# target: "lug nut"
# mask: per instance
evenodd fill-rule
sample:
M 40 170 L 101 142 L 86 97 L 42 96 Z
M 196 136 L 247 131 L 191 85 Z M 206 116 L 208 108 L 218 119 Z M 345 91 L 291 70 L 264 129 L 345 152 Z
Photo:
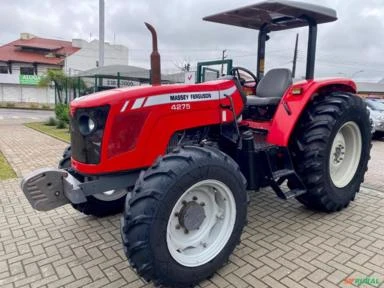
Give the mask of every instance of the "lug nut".
M 186 228 L 184 231 L 185 234 L 188 234 L 189 232 Z
M 206 203 L 202 202 L 199 204 L 203 207 L 206 205 L 204 204 Z
M 176 217 L 180 216 L 179 215 L 179 213 L 177 212 L 173 215 Z
M 182 202 L 182 206 L 183 204 L 184 206 L 188 204 L 187 203 L 184 199 Z
M 199 199 L 195 196 L 191 199 L 194 201 L 198 200 Z
M 178 230 L 181 228 L 179 224 L 178 225 L 177 224 L 175 228 Z

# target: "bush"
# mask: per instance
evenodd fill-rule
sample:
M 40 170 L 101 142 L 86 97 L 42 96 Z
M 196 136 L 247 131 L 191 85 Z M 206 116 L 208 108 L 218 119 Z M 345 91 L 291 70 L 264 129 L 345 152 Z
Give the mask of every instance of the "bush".
M 55 111 L 56 117 L 57 119 L 66 123 L 69 123 L 69 106 L 66 104 L 57 104 L 55 107 Z
M 30 108 L 34 109 L 39 108 L 39 105 L 35 103 L 30 103 L 29 107 L 30 105 Z
M 48 126 L 56 126 L 58 124 L 56 119 L 54 117 L 50 117 L 46 124 Z
M 56 126 L 56 128 L 60 129 L 64 129 L 67 128 L 67 123 L 65 121 L 61 120 L 59 120 Z
M 41 106 L 42 108 L 43 109 L 49 110 L 51 108 L 50 105 L 46 104 L 44 104 Z
M 6 103 L 6 107 L 9 108 L 14 108 L 15 107 L 15 103 L 8 103 L 10 102 Z

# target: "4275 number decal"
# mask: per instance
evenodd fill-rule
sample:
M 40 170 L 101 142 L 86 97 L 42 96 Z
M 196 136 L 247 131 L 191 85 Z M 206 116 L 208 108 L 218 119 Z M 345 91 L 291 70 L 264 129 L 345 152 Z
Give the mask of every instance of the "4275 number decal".
M 171 110 L 179 111 L 182 110 L 189 110 L 191 109 L 191 105 L 189 104 L 174 104 L 172 105 L 171 106 Z

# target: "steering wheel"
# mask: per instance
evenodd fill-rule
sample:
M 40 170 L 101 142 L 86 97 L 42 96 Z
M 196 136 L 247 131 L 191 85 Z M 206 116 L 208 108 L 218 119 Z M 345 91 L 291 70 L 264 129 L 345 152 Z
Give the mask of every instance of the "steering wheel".
M 233 67 L 230 72 L 230 74 L 237 78 L 240 82 L 243 87 L 246 83 L 255 83 L 252 88 L 255 88 L 257 84 L 258 81 L 256 75 L 255 75 L 249 70 L 245 68 L 241 67 Z M 242 71 L 249 75 L 253 80 L 250 80 L 246 81 L 245 79 L 241 78 L 240 71 Z

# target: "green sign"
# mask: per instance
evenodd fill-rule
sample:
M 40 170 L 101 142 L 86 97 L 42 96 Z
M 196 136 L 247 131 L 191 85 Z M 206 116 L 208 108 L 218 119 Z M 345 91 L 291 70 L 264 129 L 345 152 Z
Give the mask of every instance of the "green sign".
M 40 81 L 41 77 L 36 75 L 19 75 L 19 83 L 23 85 L 38 85 L 39 81 Z

